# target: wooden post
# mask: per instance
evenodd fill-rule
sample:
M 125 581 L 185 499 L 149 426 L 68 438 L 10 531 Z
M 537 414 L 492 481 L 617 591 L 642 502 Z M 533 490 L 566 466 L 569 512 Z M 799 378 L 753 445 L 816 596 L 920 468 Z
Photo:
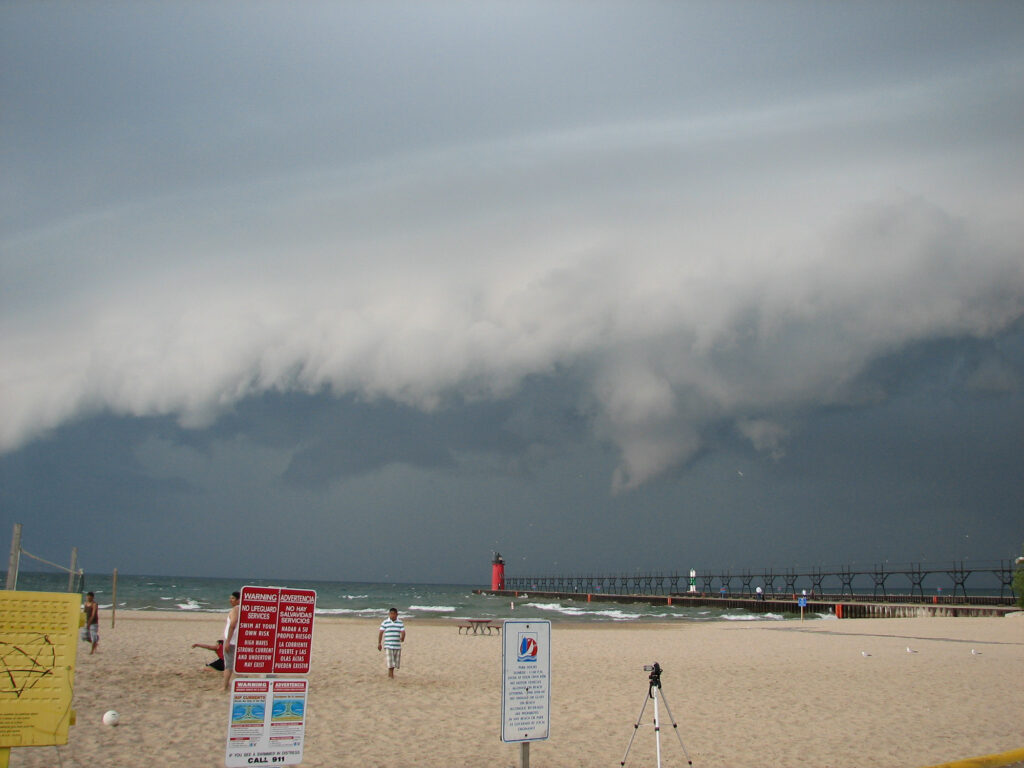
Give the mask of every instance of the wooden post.
M 117 578 L 118 572 L 116 568 L 113 570 L 112 587 L 112 595 L 111 618 L 111 628 L 114 628 L 116 619 L 117 593 Z
M 21 535 L 22 525 L 19 523 L 15 523 L 13 528 L 11 549 L 6 579 L 6 589 L 12 591 L 16 590 L 16 586 L 19 566 L 21 547 Z
M 530 742 L 521 742 L 520 753 L 520 768 L 529 768 L 530 764 L 529 752 Z
M 71 553 L 71 564 L 69 574 L 68 591 L 69 593 L 75 591 L 74 588 L 75 576 L 77 568 L 77 547 L 73 547 Z

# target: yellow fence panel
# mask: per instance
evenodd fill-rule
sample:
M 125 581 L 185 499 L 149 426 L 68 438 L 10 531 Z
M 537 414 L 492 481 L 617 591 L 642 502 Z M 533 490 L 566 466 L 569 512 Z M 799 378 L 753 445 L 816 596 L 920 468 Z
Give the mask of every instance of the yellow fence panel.
M 16 591 L 0 591 L 0 749 L 23 746 L 66 745 L 72 716 L 72 701 L 81 597 L 77 594 Z

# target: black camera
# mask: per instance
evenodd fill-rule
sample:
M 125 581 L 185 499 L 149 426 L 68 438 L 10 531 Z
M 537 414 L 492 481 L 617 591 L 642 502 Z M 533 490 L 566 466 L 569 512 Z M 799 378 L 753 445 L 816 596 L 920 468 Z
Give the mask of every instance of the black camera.
M 649 678 L 651 688 L 657 687 L 661 688 L 661 682 L 660 677 L 663 669 L 660 666 L 656 661 L 653 665 L 644 665 L 644 671 L 650 671 Z

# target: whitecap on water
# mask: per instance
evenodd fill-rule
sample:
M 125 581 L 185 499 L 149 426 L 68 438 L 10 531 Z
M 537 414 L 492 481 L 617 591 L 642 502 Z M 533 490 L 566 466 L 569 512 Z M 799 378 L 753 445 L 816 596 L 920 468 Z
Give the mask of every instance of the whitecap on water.
M 586 615 L 591 616 L 599 616 L 608 618 L 617 621 L 629 621 L 641 618 L 642 614 L 632 613 L 628 613 L 623 611 L 613 610 L 598 610 L 600 611 L 586 612 Z
M 376 615 L 380 613 L 379 609 L 368 608 L 360 609 L 336 608 L 318 608 L 314 611 L 316 615 L 346 615 L 369 616 Z
M 445 612 L 453 612 L 457 609 L 453 606 L 430 606 L 410 605 L 407 610 L 414 611 Z

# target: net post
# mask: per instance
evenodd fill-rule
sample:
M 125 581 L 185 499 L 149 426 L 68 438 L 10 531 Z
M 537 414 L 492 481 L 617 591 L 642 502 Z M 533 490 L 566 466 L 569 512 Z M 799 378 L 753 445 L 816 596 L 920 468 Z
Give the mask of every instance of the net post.
M 75 578 L 77 566 L 77 560 L 78 556 L 77 547 L 72 547 L 71 554 L 71 561 L 69 573 L 68 589 L 66 590 L 70 593 L 75 591 Z
M 13 527 L 12 539 L 10 555 L 6 578 L 6 590 L 16 591 L 16 587 L 21 549 L 21 540 L 22 524 L 16 522 Z

